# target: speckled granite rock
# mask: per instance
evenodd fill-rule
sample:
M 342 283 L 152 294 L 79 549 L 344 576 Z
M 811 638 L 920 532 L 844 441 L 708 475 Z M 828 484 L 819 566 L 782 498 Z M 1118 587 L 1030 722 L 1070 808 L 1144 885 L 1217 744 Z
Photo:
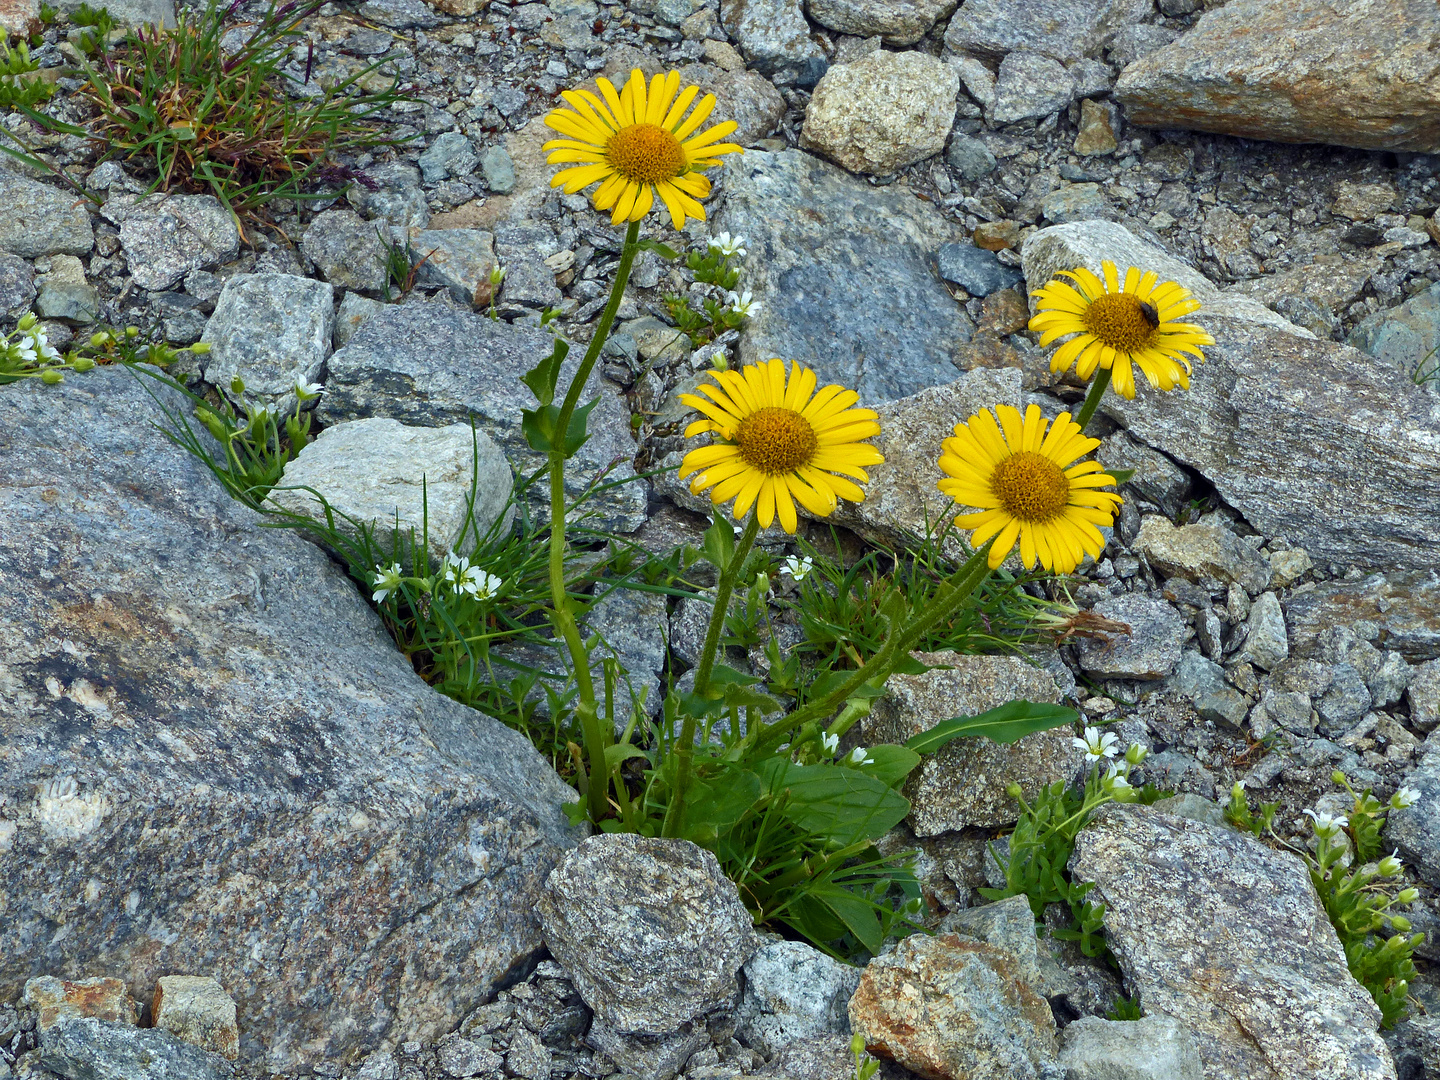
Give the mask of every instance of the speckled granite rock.
M 1174 670 L 1180 659 L 1182 646 L 1189 635 L 1185 622 L 1177 611 L 1166 601 L 1140 593 L 1131 593 L 1099 601 L 1092 610 L 1108 620 L 1129 625 L 1129 631 L 1109 635 L 1108 639 L 1082 637 L 1077 644 L 1078 659 L 1083 670 L 1099 677 L 1150 680 L 1163 679 Z
M 1286 142 L 1321 142 L 1381 150 L 1432 153 L 1440 151 L 1440 56 L 1433 47 L 1440 16 L 1432 5 L 1404 0 L 1235 0 L 1205 13 L 1190 32 L 1125 68 L 1114 90 L 1131 123 L 1168 128 L 1185 127 L 1249 138 Z
M 887 44 L 901 46 L 915 44 L 940 21 L 949 17 L 956 9 L 956 0 L 809 0 L 808 11 L 813 20 L 832 30 L 861 37 L 882 36 Z
M 1071 778 L 1080 766 L 1084 754 L 1070 743 L 1075 733 L 1066 726 L 1029 735 L 1008 745 L 984 739 L 957 739 L 924 760 L 908 779 L 903 791 L 913 804 L 908 821 L 918 837 L 969 827 L 991 827 L 1014 822 L 1019 806 L 1005 791 L 1010 782 L 1019 783 L 1027 799 L 1033 799 L 1044 785 Z M 886 696 L 876 702 L 871 715 L 864 720 L 861 739 L 869 743 L 899 743 L 957 715 L 975 715 L 1015 699 L 1054 704 L 1060 699 L 1053 675 L 1012 656 L 971 656 L 948 653 L 915 653 L 924 664 L 949 667 L 919 675 L 894 675 L 888 682 Z
M 48 388 L 34 379 L 0 392 L 0 568 L 39 587 L 0 590 L 0 795 L 0 880 L 7 944 L 0 956 L 0 1000 L 13 1000 L 29 976 L 122 972 L 133 993 L 149 996 L 160 975 L 201 971 L 217 977 L 238 1003 L 241 1065 L 277 1071 L 319 1059 L 344 1060 L 388 1041 L 438 1038 L 541 946 L 534 899 L 556 859 L 579 839 L 559 809 L 572 794 L 522 736 L 424 686 L 348 579 L 325 554 L 233 501 L 204 467 L 149 427 L 163 418 L 135 374 L 105 367 Z
M 1033 50 L 1067 63 L 1098 54 L 1105 39 L 1119 28 L 1146 16 L 1152 9 L 1150 0 L 966 0 L 949 24 L 945 36 L 945 46 L 957 53 L 999 58 L 1018 49 Z
M 115 1077 L 127 1080 L 229 1080 L 236 1073 L 224 1058 L 180 1040 L 165 1030 L 153 1028 L 144 1029 L 93 1018 L 67 1020 L 41 1033 L 39 1063 L 63 1077 L 84 1080 Z
M 547 946 L 569 976 L 579 994 L 605 1024 L 625 1035 L 664 1035 L 732 997 L 738 990 L 737 972 L 758 947 L 749 916 L 734 885 L 724 876 L 714 855 L 688 841 L 645 838 L 630 833 L 592 836 L 559 862 L 549 876 L 538 905 Z
M 1440 658 L 1440 572 L 1433 570 L 1376 573 L 1357 581 L 1334 581 L 1319 583 L 1314 589 L 1290 598 L 1286 611 L 1293 654 L 1302 657 L 1314 657 L 1321 651 L 1320 636 L 1334 626 L 1348 626 L 1377 646 L 1398 651 L 1414 662 Z
M 1231 828 L 1218 828 L 1144 807 L 1109 804 L 1079 835 L 1070 868 L 1075 880 L 1095 882 L 1094 898 L 1105 902 L 1105 934 L 1132 991 L 1138 993 L 1148 1014 L 1174 1016 L 1194 1035 L 1209 1080 L 1273 1080 L 1277 1077 L 1313 1077 L 1317 1080 L 1395 1080 L 1395 1068 L 1378 1033 L 1379 1010 L 1364 988 L 1350 975 L 1334 929 L 1316 897 L 1302 861 Z

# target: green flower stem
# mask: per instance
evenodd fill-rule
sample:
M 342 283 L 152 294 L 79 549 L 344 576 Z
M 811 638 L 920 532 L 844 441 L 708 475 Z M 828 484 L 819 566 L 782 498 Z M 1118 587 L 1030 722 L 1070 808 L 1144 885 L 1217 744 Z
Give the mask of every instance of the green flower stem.
M 606 733 L 599 719 L 593 681 L 589 668 L 588 655 L 571 608 L 564 580 L 564 555 L 566 545 L 564 471 L 566 457 L 563 447 L 568 425 L 586 383 L 609 333 L 625 290 L 638 247 L 639 221 L 630 222 L 611 295 L 580 365 L 569 386 L 554 429 L 561 448 L 549 451 L 550 493 L 550 529 L 549 574 L 553 622 L 569 651 L 578 689 L 577 718 L 580 723 L 588 765 L 586 792 L 589 818 L 598 822 L 608 811 L 608 770 L 605 763 Z
M 989 574 L 988 558 L 993 539 L 973 553 L 946 585 L 928 608 L 915 616 L 899 630 L 890 633 L 879 651 L 840 686 L 821 700 L 812 702 L 770 725 L 762 726 L 753 737 L 747 734 L 746 740 L 758 751 L 780 745 L 789 733 L 809 722 L 820 721 L 827 717 L 866 682 L 886 679 L 891 672 L 898 657 L 908 656 L 929 630 L 960 607 Z
M 744 530 L 732 553 L 731 559 L 720 575 L 714 605 L 696 670 L 694 693 L 702 697 L 709 688 L 710 678 L 734 587 L 759 530 L 758 514 L 752 510 Z M 676 782 L 664 821 L 662 837 L 674 837 L 682 822 L 684 798 L 691 776 L 694 748 L 696 717 L 687 713 L 683 719 L 678 745 L 675 749 Z
M 1112 373 L 1110 368 L 1101 367 L 1096 372 L 1086 396 L 1079 412 L 1074 418 L 1074 422 L 1078 424 L 1082 433 L 1098 407 L 1099 403 L 1110 383 Z

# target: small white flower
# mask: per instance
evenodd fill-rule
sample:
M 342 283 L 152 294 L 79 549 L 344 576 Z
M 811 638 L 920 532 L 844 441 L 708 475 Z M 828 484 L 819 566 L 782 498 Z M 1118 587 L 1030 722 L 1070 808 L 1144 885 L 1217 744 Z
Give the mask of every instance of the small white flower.
M 749 318 L 761 310 L 762 304 L 758 301 L 753 299 L 751 292 L 747 290 L 742 294 L 731 292 L 727 294 L 727 302 L 730 308 L 735 314 Z
M 787 557 L 784 564 L 784 570 L 797 582 L 801 581 L 813 568 L 813 559 L 808 556 L 797 558 L 793 555 Z
M 478 567 L 471 566 L 462 571 L 457 587 L 479 600 L 487 600 L 497 595 L 503 583 L 502 579 L 482 570 Z
M 824 733 L 821 738 L 822 744 L 826 752 L 832 755 L 838 750 L 839 734 L 834 734 Z
M 399 563 L 392 563 L 388 569 L 377 564 L 372 582 L 375 588 L 372 599 L 376 603 L 381 603 L 399 587 L 403 571 Z
M 743 256 L 747 253 L 745 247 L 746 241 L 745 237 L 737 235 L 732 239 L 728 232 L 723 232 L 710 239 L 709 244 L 710 249 L 718 251 L 727 257 Z
M 1342 815 L 1338 816 L 1333 816 L 1327 813 L 1307 809 L 1303 812 L 1312 818 L 1314 831 L 1317 836 L 1328 839 L 1333 837 L 1348 825 L 1348 818 Z
M 1118 765 L 1112 764 L 1109 768 L 1103 782 L 1104 786 L 1113 793 L 1122 792 L 1131 788 L 1126 772 L 1122 771 Z
M 506 275 L 507 271 L 506 267 L 500 264 L 496 264 L 492 269 L 489 276 L 489 281 L 492 286 L 499 286 L 503 281 Z
M 47 336 L 44 332 L 37 329 L 32 329 L 26 332 L 26 338 L 28 342 L 28 351 L 35 351 L 42 359 L 51 360 L 60 360 L 60 355 L 48 342 Z
M 323 385 L 318 383 L 308 383 L 301 377 L 297 377 L 294 386 L 297 397 L 302 403 L 315 399 L 325 392 Z
M 868 756 L 868 750 L 864 747 L 857 747 L 851 751 L 847 760 L 852 764 L 857 765 L 864 765 L 874 763 L 874 759 Z
M 450 552 L 445 555 L 442 564 L 441 581 L 457 589 L 462 576 L 471 568 L 468 558 Z
M 1078 737 L 1072 738 L 1072 744 L 1085 751 L 1088 757 L 1094 761 L 1112 757 L 1118 753 L 1117 736 L 1111 732 L 1107 732 L 1102 735 L 1098 728 L 1086 726 L 1083 738 Z
M 1392 877 L 1400 873 L 1403 868 L 1403 863 L 1398 858 L 1398 849 L 1394 849 L 1391 855 L 1381 859 L 1377 865 L 1377 872 L 1383 877 Z
M 1389 805 L 1394 809 L 1405 809 L 1415 804 L 1421 796 L 1417 789 L 1407 786 L 1403 786 L 1392 795 Z

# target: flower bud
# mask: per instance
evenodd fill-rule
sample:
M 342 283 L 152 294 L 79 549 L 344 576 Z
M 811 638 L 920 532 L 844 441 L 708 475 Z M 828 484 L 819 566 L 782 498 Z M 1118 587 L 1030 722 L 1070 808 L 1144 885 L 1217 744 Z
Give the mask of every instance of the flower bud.
M 1148 755 L 1148 749 L 1144 746 L 1138 743 L 1132 743 L 1127 750 L 1125 756 L 1125 760 L 1130 764 L 1136 766 L 1142 764 Z
M 1392 877 L 1398 874 L 1403 868 L 1403 863 L 1393 854 L 1380 860 L 1377 866 L 1377 871 L 1380 876 L 1387 877 Z
M 75 357 L 71 362 L 73 369 L 77 372 L 85 372 L 91 370 L 95 365 L 93 361 L 85 357 Z
M 113 341 L 113 337 L 107 332 L 99 332 L 91 336 L 89 341 L 90 347 L 96 349 L 103 349 Z
M 1419 898 L 1419 891 L 1414 886 L 1400 891 L 1395 898 L 1397 903 L 1409 905 Z
M 1023 790 L 1018 783 L 1012 781 L 1006 788 L 1007 795 L 1017 800 L 1022 798 L 1023 794 Z
M 242 395 L 245 390 L 245 384 L 238 374 L 231 379 L 230 389 L 234 395 Z
M 27 312 L 18 322 L 16 327 L 17 331 L 24 332 L 34 327 L 38 321 L 38 317 L 32 312 Z
M 1341 770 L 1337 769 L 1332 772 L 1331 777 L 1332 782 L 1343 787 L 1347 784 L 1347 778 Z
M 866 1045 L 863 1036 L 857 1033 L 852 1038 L 850 1045 L 851 1054 L 858 1055 L 866 1051 Z
M 196 342 L 189 347 L 190 351 L 195 355 L 203 355 L 208 354 L 211 350 L 211 345 L 207 342 Z
M 1402 916 L 1393 916 L 1390 921 L 1393 928 L 1402 933 L 1410 930 L 1412 924 L 1408 919 Z
M 63 382 L 63 375 L 60 371 L 53 369 L 47 369 L 42 371 L 40 377 L 43 383 L 50 385 L 55 385 Z
M 125 336 L 132 339 L 137 337 L 140 335 L 140 331 L 138 327 L 133 325 L 125 327 Z

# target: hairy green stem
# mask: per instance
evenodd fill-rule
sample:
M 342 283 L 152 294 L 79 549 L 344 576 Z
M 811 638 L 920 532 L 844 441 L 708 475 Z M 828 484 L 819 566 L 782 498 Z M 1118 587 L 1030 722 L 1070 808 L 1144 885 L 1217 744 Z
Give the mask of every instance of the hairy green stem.
M 719 578 L 714 605 L 696 670 L 694 693 L 703 697 L 709 688 L 710 678 L 734 587 L 759 530 L 758 514 L 753 509 L 744 530 Z M 684 716 L 679 742 L 675 750 L 676 768 L 676 782 L 664 821 L 662 836 L 673 838 L 681 827 L 685 795 L 691 776 L 694 748 L 696 718 L 688 713 Z
M 560 446 L 549 451 L 550 507 L 549 577 L 552 605 L 551 617 L 570 654 L 578 689 L 577 718 L 581 726 L 588 768 L 587 807 L 590 820 L 598 822 L 608 811 L 609 776 L 605 761 L 606 733 L 600 722 L 586 648 L 570 606 L 564 579 L 564 554 L 566 549 L 565 442 L 568 425 L 619 308 L 638 249 L 639 221 L 629 224 L 611 295 L 581 363 L 569 385 L 554 431 Z
M 933 626 L 956 611 L 971 595 L 990 573 L 988 558 L 993 539 L 973 553 L 941 591 L 934 602 L 898 630 L 892 628 L 880 650 L 824 699 L 812 702 L 770 725 L 763 726 L 754 736 L 752 745 L 761 750 L 784 741 L 787 735 L 807 723 L 827 717 L 866 682 L 888 678 L 898 657 L 907 656 Z
M 1098 407 L 1099 403 L 1110 383 L 1112 373 L 1110 368 L 1102 367 L 1096 371 L 1090 387 L 1079 412 L 1074 418 L 1074 422 L 1078 424 L 1082 434 Z

